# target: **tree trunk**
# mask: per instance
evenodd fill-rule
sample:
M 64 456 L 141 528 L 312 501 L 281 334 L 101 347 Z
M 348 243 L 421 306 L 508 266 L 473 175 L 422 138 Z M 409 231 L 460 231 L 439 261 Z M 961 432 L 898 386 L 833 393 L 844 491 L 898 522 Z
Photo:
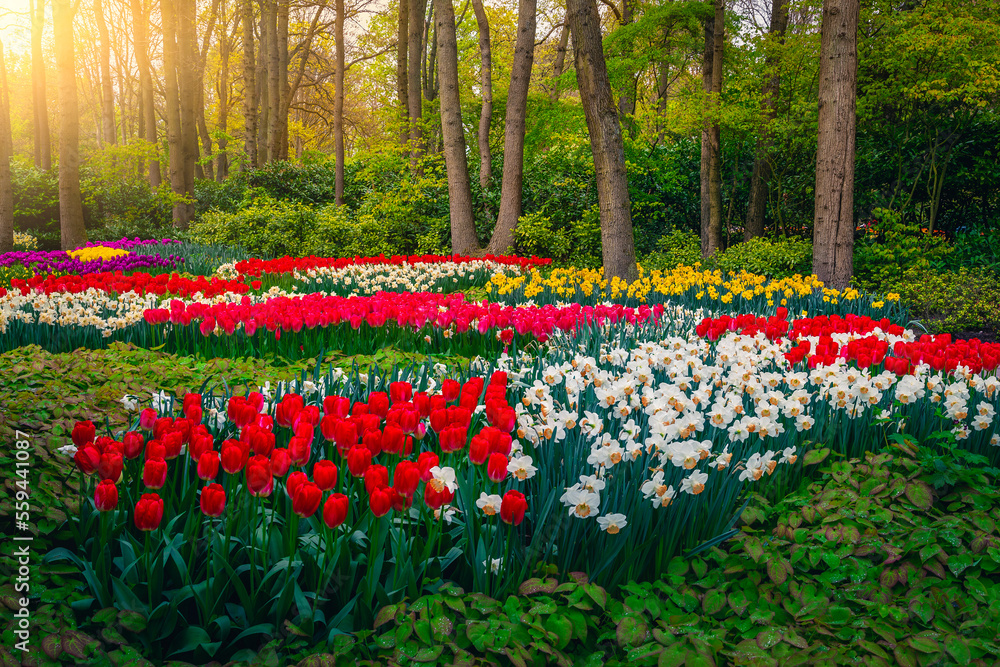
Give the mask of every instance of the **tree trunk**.
M 257 112 L 256 69 L 254 42 L 254 21 L 253 0 L 242 0 L 241 9 L 243 57 L 244 95 L 243 103 L 245 123 L 244 146 L 246 157 L 244 168 L 254 168 L 258 167 L 257 140 Z
M 196 76 L 194 91 L 196 96 L 195 113 L 197 128 L 197 135 L 200 140 L 204 157 L 203 164 L 198 163 L 196 173 L 200 172 L 199 177 L 215 180 L 212 157 L 213 153 L 212 140 L 208 130 L 205 112 L 204 82 L 208 53 L 218 20 L 219 0 L 213 0 L 197 63 Z M 223 31 L 220 42 L 225 40 L 225 35 Z
M 132 19 L 135 43 L 135 52 L 140 78 L 140 89 L 143 133 L 145 140 L 153 145 L 156 157 L 147 164 L 149 184 L 153 188 L 158 188 L 162 181 L 160 168 L 157 123 L 151 64 L 149 56 L 149 40 L 148 35 L 149 9 L 143 0 L 131 0 Z
M 619 106 L 621 121 L 630 137 L 634 137 L 638 129 L 635 122 L 634 116 L 636 108 L 637 78 L 639 74 L 629 71 L 625 86 L 620 93 Z M 632 22 L 633 7 L 631 0 L 622 0 L 621 25 L 626 26 Z
M 183 67 L 180 62 L 181 43 L 185 41 L 182 37 L 181 19 L 177 10 L 185 11 L 184 5 L 173 0 L 160 0 L 161 13 L 163 28 L 163 59 L 165 75 L 165 97 L 170 181 L 174 199 L 172 218 L 174 227 L 180 229 L 186 229 L 188 221 L 188 206 L 185 200 L 187 192 L 187 133 L 184 128 L 188 104 L 182 101 L 185 91 L 182 81 L 184 77 Z
M 399 0 L 397 34 L 397 51 L 396 70 L 397 98 L 400 109 L 401 125 L 400 143 L 404 148 L 409 140 L 408 107 L 408 70 L 407 66 L 408 32 L 408 16 L 409 2 L 405 0 Z
M 267 14 L 267 38 L 265 44 L 267 56 L 267 80 L 268 102 L 267 149 L 268 161 L 280 160 L 280 152 L 278 148 L 280 129 L 280 104 L 281 100 L 280 81 L 280 63 L 277 32 L 278 0 L 266 0 Z
M 603 261 L 605 277 L 609 280 L 615 277 L 628 281 L 634 281 L 638 275 L 634 243 L 623 139 L 609 80 L 603 51 L 600 18 L 595 0 L 568 0 L 567 8 L 574 49 L 577 80 L 586 119 L 594 161 L 600 213 Z
M 705 24 L 705 46 L 703 72 L 703 89 L 709 96 L 702 138 L 701 156 L 701 255 L 706 258 L 722 250 L 721 156 L 721 134 L 718 116 L 722 77 L 722 54 L 724 39 L 724 0 L 714 0 L 715 12 L 714 18 Z
M 278 110 L 277 131 L 277 158 L 281 160 L 288 160 L 288 118 L 290 97 L 288 95 L 288 78 L 289 56 L 288 44 L 289 34 L 289 0 L 279 0 L 276 32 L 278 60 L 278 92 L 277 101 L 275 105 Z
M 424 24 L 425 0 L 400 0 L 408 2 L 408 52 L 407 56 L 408 74 L 408 113 L 411 168 L 415 170 L 418 162 L 423 152 L 421 123 L 422 119 L 422 91 L 421 84 L 422 38 L 424 31 Z
M 196 0 L 182 0 L 177 3 L 178 9 L 178 73 L 183 153 L 183 192 L 185 199 L 182 210 L 183 214 L 181 229 L 186 229 L 194 214 L 195 208 L 193 200 L 194 194 L 195 166 L 199 156 L 196 106 L 201 96 L 199 91 L 200 79 L 198 74 L 199 54 L 196 26 Z
M 51 168 L 51 141 L 46 94 L 45 66 L 42 48 L 42 39 L 44 27 L 44 0 L 31 0 L 29 7 L 31 15 L 31 43 L 32 91 L 33 100 L 35 167 L 48 172 Z
M 423 94 L 425 99 L 432 101 L 436 98 L 439 85 L 439 74 L 437 66 L 438 35 L 438 27 L 435 17 L 435 10 L 436 5 L 432 5 L 428 20 L 430 39 L 426 43 L 425 57 L 426 61 L 425 71 L 425 75 L 423 83 L 424 89 Z
M 567 51 L 570 30 L 569 29 L 568 18 L 566 18 L 561 29 L 559 43 L 557 48 L 552 77 L 552 87 L 550 91 L 550 101 L 554 103 L 559 100 L 560 92 L 560 80 L 564 71 L 566 51 Z
M 818 96 L 819 104 L 813 256 L 813 271 L 827 286 L 840 289 L 848 285 L 853 272 L 853 240 L 854 230 L 853 199 L 856 117 L 857 37 L 859 15 L 859 0 L 825 0 L 823 5 L 821 35 L 821 53 Z
M 343 118 L 345 53 L 344 44 L 344 0 L 336 0 L 335 35 L 336 45 L 335 97 L 334 114 L 335 163 L 335 202 L 337 206 L 343 206 L 344 182 L 344 163 L 345 159 Z
M 259 47 L 257 62 L 257 85 L 259 117 L 257 127 L 258 159 L 263 166 L 273 158 L 269 153 L 270 144 L 269 139 L 271 110 L 270 105 L 270 95 L 271 85 L 270 81 L 271 59 L 272 52 L 271 47 L 273 33 L 276 26 L 276 0 L 260 0 Z
M 228 146 L 229 80 L 229 67 L 231 47 L 226 0 L 222 0 L 220 8 L 222 28 L 220 32 L 220 68 L 218 92 L 219 102 L 219 134 L 215 173 L 217 182 L 222 182 L 228 177 L 229 163 L 227 151 Z
M 452 252 L 463 255 L 478 254 L 480 250 L 474 222 L 459 90 L 458 59 L 454 9 L 450 0 L 435 0 L 436 30 L 438 37 L 438 51 L 437 58 L 439 70 L 441 118 L 444 153 L 448 182 L 452 248 Z
M 12 142 L 9 92 L 6 66 L 4 56 L 4 44 L 0 40 L 0 253 L 13 252 L 14 228 L 14 218 L 13 190 L 10 163 L 12 155 Z
M 115 120 L 114 97 L 110 71 L 110 39 L 106 19 L 102 5 L 102 0 L 94 0 L 93 6 L 96 23 L 98 28 L 99 42 L 99 62 L 101 85 L 101 112 L 103 141 L 113 145 L 117 143 L 117 138 Z
M 71 250 L 87 244 L 87 237 L 83 214 L 79 173 L 79 119 L 73 26 L 74 14 L 73 0 L 53 0 L 53 23 L 59 97 L 60 130 L 59 135 L 59 197 L 61 244 L 62 250 Z
M 496 226 L 487 251 L 494 254 L 502 254 L 510 251 L 514 244 L 514 231 L 522 211 L 523 161 L 527 100 L 532 68 L 536 27 L 536 0 L 519 0 L 518 29 L 513 59 L 506 111 L 504 154 L 501 198 Z
M 763 90 L 763 122 L 757 143 L 751 181 L 744 235 L 744 241 L 763 235 L 765 230 L 765 219 L 771 169 L 771 152 L 773 144 L 770 127 L 775 115 L 775 102 L 779 93 L 780 79 L 776 69 L 779 58 L 775 48 L 783 42 L 788 20 L 788 0 L 772 0 L 772 7 L 769 34 L 772 41 L 765 57 L 765 70 L 772 73 Z
M 492 175 L 492 159 L 489 141 L 493 108 L 492 71 L 492 56 L 489 25 L 488 20 L 482 0 L 472 0 L 478 28 L 481 69 L 482 103 L 478 132 L 478 144 L 480 160 L 480 172 L 479 179 L 481 188 L 484 193 L 488 190 Z

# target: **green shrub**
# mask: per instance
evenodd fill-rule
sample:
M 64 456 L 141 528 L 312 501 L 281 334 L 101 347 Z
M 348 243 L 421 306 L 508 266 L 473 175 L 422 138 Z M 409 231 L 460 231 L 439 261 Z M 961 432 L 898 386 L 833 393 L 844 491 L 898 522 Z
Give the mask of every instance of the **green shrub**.
M 779 279 L 797 274 L 808 275 L 812 273 L 812 243 L 808 240 L 792 237 L 781 237 L 773 239 L 758 237 L 747 242 L 734 245 L 712 259 L 711 265 L 725 274 L 731 271 L 738 272 L 743 270 L 756 274 Z
M 646 256 L 641 263 L 646 270 L 671 270 L 681 265 L 692 266 L 696 263 L 701 261 L 700 237 L 693 232 L 683 229 L 676 229 L 658 238 L 656 246 L 656 251 Z
M 562 259 L 568 257 L 572 244 L 572 240 L 567 230 L 554 228 L 553 219 L 538 212 L 521 216 L 515 229 L 515 237 L 516 247 L 521 255 L 535 255 L 549 257 L 556 259 Z
M 251 191 L 247 193 L 250 201 L 237 212 L 209 211 L 191 225 L 189 235 L 192 241 L 209 245 L 220 244 L 241 246 L 248 252 L 256 256 L 303 255 L 307 249 L 306 238 L 315 233 L 318 217 L 315 210 L 301 203 L 278 200 L 258 191 Z
M 902 276 L 882 283 L 886 292 L 899 292 L 903 301 L 907 302 L 912 316 L 917 319 L 932 333 L 972 330 L 989 330 L 1000 334 L 1000 279 L 990 271 L 962 268 L 957 271 L 939 271 L 925 267 L 911 266 Z
M 885 285 L 909 269 L 928 270 L 943 263 L 952 250 L 946 239 L 938 235 L 933 235 L 920 228 L 918 223 L 906 221 L 900 213 L 884 209 L 874 209 L 873 222 L 864 237 L 855 244 L 854 255 L 854 277 L 860 286 L 870 291 L 881 292 L 889 291 Z

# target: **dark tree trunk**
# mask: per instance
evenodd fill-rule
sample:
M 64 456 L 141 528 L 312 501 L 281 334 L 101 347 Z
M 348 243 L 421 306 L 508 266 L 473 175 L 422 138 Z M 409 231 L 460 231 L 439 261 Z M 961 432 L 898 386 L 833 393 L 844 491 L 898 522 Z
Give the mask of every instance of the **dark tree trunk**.
M 4 45 L 0 40 L 0 253 L 5 253 L 13 251 L 14 230 L 14 214 L 13 191 L 10 161 L 12 154 L 12 142 L 9 92 L 6 66 L 4 56 Z
M 553 70 L 552 81 L 552 85 L 549 96 L 552 103 L 558 101 L 560 94 L 560 80 L 564 71 L 565 63 L 565 59 L 569 38 L 569 28 L 568 19 L 565 19 L 560 33 L 560 38 L 557 49 Z
M 34 129 L 35 167 L 48 172 L 51 168 L 51 141 L 46 93 L 45 66 L 42 48 L 42 39 L 44 28 L 44 0 L 32 0 L 29 10 L 31 14 L 31 50 L 32 84 Z
M 421 83 L 422 39 L 424 31 L 424 24 L 425 0 L 400 0 L 408 2 L 408 53 L 407 57 L 408 73 L 408 112 L 411 167 L 415 169 L 418 161 L 423 153 L 423 143 L 421 123 L 422 119 L 422 90 Z
M 335 152 L 335 201 L 337 206 L 343 206 L 344 184 L 344 165 L 345 159 L 343 118 L 344 98 L 344 81 L 345 59 L 344 36 L 344 0 L 336 0 L 335 34 L 336 46 L 335 97 L 334 120 Z
M 185 35 L 186 29 L 184 15 L 187 11 L 186 1 L 160 0 L 163 29 L 163 58 L 165 74 L 165 93 L 170 183 L 174 195 L 173 224 L 175 228 L 186 229 L 190 218 L 189 214 L 188 193 L 193 191 L 193 150 L 190 154 L 190 145 L 195 138 L 193 131 L 193 104 L 183 98 L 191 91 L 185 80 L 187 76 L 184 49 L 192 46 Z M 188 170 L 192 187 L 188 189 Z
M 452 252 L 464 255 L 478 254 L 480 250 L 474 222 L 459 90 L 457 42 L 454 11 L 451 0 L 435 0 L 438 41 L 438 51 L 437 58 L 439 70 L 441 117 L 445 161 L 448 179 Z
M 404 148 L 409 140 L 408 107 L 408 60 L 407 56 L 408 44 L 408 14 L 409 4 L 407 0 L 399 0 L 397 32 L 397 48 L 396 71 L 397 99 L 400 110 L 401 126 L 400 143 Z
M 271 111 L 270 97 L 271 89 L 270 75 L 272 58 L 272 46 L 273 35 L 276 25 L 276 0 L 261 0 L 259 36 L 260 42 L 257 63 L 257 85 L 259 114 L 257 127 L 258 159 L 261 164 L 266 164 L 273 158 L 269 153 L 270 144 L 269 139 Z
M 198 60 L 194 90 L 196 96 L 195 113 L 197 128 L 197 135 L 201 142 L 201 147 L 205 158 L 203 167 L 200 163 L 196 165 L 196 173 L 200 178 L 215 179 L 212 159 L 213 151 L 212 140 L 208 128 L 205 113 L 204 88 L 204 82 L 208 53 L 218 20 L 219 0 L 213 0 L 204 37 Z M 224 27 L 220 42 L 225 40 Z
M 273 106 L 275 110 L 275 119 L 274 144 L 271 151 L 279 160 L 288 160 L 288 112 L 289 106 L 286 102 L 288 94 L 288 77 L 289 55 L 288 49 L 289 27 L 289 0 L 279 0 L 277 10 L 276 44 L 277 54 L 277 92 Z
M 181 0 L 177 2 L 178 11 L 178 76 L 181 122 L 181 133 L 183 145 L 183 191 L 184 195 L 182 229 L 186 229 L 194 214 L 195 207 L 193 201 L 194 193 L 195 167 L 199 154 L 197 130 L 196 106 L 200 97 L 200 79 L 198 75 L 199 53 L 196 28 L 196 0 Z
M 856 115 L 857 37 L 859 15 L 859 0 L 825 0 L 822 14 L 820 67 L 818 96 L 819 102 L 816 185 L 813 250 L 813 271 L 827 286 L 840 289 L 848 285 L 853 272 L 853 240 L 854 230 L 853 199 Z
M 131 5 L 136 59 L 139 71 L 143 134 L 145 140 L 151 143 L 156 157 L 148 163 L 148 178 L 151 188 L 158 188 L 162 181 L 159 157 L 158 135 L 152 72 L 149 54 L 148 26 L 149 20 L 149 8 L 143 0 L 131 0 Z
M 586 118 L 594 160 L 600 213 L 603 260 L 605 276 L 609 281 L 615 277 L 631 282 L 638 277 L 622 133 L 608 77 L 602 42 L 600 18 L 595 0 L 569 0 L 567 6 L 569 21 L 572 35 L 578 86 Z
M 481 69 L 482 103 L 480 119 L 478 129 L 478 144 L 480 160 L 480 186 L 484 193 L 488 190 L 492 175 L 492 158 L 489 141 L 493 108 L 492 63 L 492 54 L 488 18 L 481 0 L 472 0 L 478 28 Z
M 431 37 L 426 46 L 425 56 L 426 60 L 425 75 L 423 83 L 424 89 L 423 94 L 425 99 L 432 101 L 436 98 L 439 86 L 439 74 L 437 64 L 438 38 L 438 26 L 435 20 L 435 12 L 436 4 L 432 4 L 427 23 L 429 27 Z
M 531 76 L 536 28 L 536 0 L 519 0 L 518 29 L 512 65 L 506 112 L 504 154 L 501 198 L 497 221 L 488 249 L 489 253 L 500 254 L 510 251 L 514 244 L 514 232 L 522 210 L 523 160 L 528 90 Z
M 763 90 L 763 123 L 759 131 L 749 195 L 747 215 L 743 239 L 747 241 L 755 237 L 762 236 L 765 230 L 765 220 L 771 171 L 771 152 L 773 144 L 770 125 L 775 116 L 775 102 L 779 92 L 780 80 L 776 70 L 778 62 L 777 45 L 783 43 L 788 20 L 788 0 L 772 0 L 772 7 L 769 34 L 772 41 L 765 57 L 765 69 L 772 72 Z
M 256 79 L 257 68 L 255 60 L 254 37 L 254 21 L 253 0 L 242 0 L 241 9 L 243 61 L 244 95 L 243 102 L 245 123 L 244 148 L 246 155 L 245 168 L 254 168 L 258 166 L 257 142 L 257 102 Z
M 221 183 L 228 177 L 229 165 L 228 152 L 228 143 L 229 87 L 229 68 L 231 49 L 231 45 L 229 29 L 229 16 L 227 12 L 226 0 L 222 0 L 220 8 L 222 29 L 220 31 L 220 68 L 218 92 L 219 102 L 219 126 L 218 153 L 215 160 L 216 166 L 215 170 L 216 180 Z
M 724 36 L 724 0 L 714 0 L 715 14 L 713 19 L 705 22 L 705 45 L 703 71 L 703 88 L 709 99 L 702 137 L 701 157 L 701 255 L 706 258 L 722 250 L 721 156 L 721 134 L 718 116 L 722 79 L 722 52 Z
M 108 27 L 101 0 L 94 0 L 93 6 L 99 37 L 99 50 L 101 97 L 102 141 L 113 145 L 117 143 L 114 102 L 114 94 L 110 70 L 110 54 L 111 48 Z
M 63 250 L 75 249 L 86 244 L 87 238 L 83 214 L 79 172 L 79 109 L 78 105 L 73 24 L 74 16 L 74 0 L 53 0 L 53 23 L 59 97 L 60 130 L 59 135 L 59 197 L 61 244 Z

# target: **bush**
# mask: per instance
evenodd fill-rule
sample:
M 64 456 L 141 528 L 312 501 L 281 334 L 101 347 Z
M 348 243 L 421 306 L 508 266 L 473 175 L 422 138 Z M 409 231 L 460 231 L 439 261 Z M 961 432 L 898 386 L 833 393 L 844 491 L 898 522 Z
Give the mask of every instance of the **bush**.
M 256 256 L 267 257 L 308 254 L 306 239 L 315 234 L 318 218 L 315 210 L 301 203 L 277 200 L 260 191 L 251 191 L 246 205 L 237 212 L 209 211 L 191 225 L 189 235 L 192 241 L 208 245 L 219 244 L 242 246 L 246 251 Z
M 934 333 L 984 329 L 1000 334 L 1000 279 L 990 271 L 962 268 L 957 271 L 944 271 L 912 266 L 900 278 L 883 282 L 886 291 L 898 292 L 903 300 L 909 304 L 911 315 L 920 321 L 928 331 Z
M 712 267 L 720 270 L 725 274 L 731 271 L 738 272 L 743 270 L 756 274 L 779 279 L 797 274 L 809 276 L 812 272 L 812 243 L 808 240 L 792 237 L 781 237 L 773 239 L 758 237 L 747 242 L 734 245 L 711 260 Z
M 691 266 L 701 261 L 700 237 L 691 231 L 680 229 L 676 229 L 662 236 L 656 243 L 656 250 L 640 262 L 646 270 L 671 270 L 681 265 Z
M 874 209 L 872 220 L 864 236 L 854 245 L 854 276 L 859 285 L 867 290 L 878 292 L 889 291 L 884 286 L 908 270 L 928 271 L 935 266 L 941 266 L 953 249 L 942 235 L 931 234 L 920 228 L 918 223 L 905 221 L 900 213 L 886 209 Z

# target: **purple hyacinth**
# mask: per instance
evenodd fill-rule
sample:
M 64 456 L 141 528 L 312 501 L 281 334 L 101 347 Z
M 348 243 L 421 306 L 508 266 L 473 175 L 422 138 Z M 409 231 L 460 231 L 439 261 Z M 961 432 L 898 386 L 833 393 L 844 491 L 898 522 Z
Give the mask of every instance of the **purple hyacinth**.
M 138 237 L 134 239 L 122 238 L 121 240 L 110 242 L 88 242 L 84 247 L 94 247 L 101 246 L 116 249 L 121 249 L 128 250 L 137 246 L 176 244 L 180 244 L 181 241 L 166 239 L 153 239 L 143 240 Z
M 130 255 L 106 259 L 97 259 L 86 261 L 71 257 L 65 251 L 32 251 L 30 252 L 11 252 L 0 255 L 0 266 L 10 266 L 18 264 L 31 268 L 36 274 L 53 273 L 62 273 L 82 275 L 86 274 L 113 271 L 130 271 L 142 268 L 175 268 L 185 260 L 175 256 L 165 257 L 158 255 Z

